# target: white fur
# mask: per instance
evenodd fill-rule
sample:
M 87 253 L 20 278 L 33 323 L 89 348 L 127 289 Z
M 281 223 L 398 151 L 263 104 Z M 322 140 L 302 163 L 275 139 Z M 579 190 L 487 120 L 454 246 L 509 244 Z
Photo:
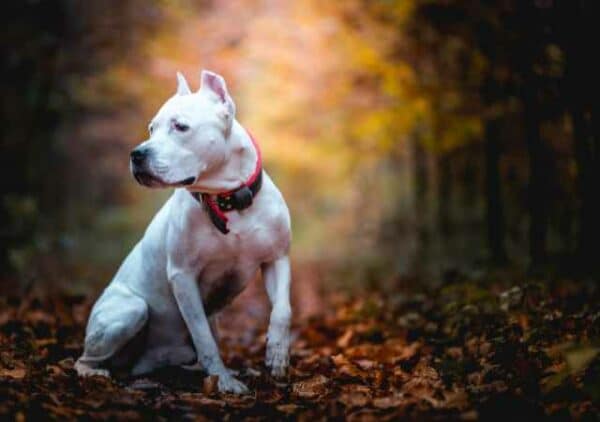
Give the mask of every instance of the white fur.
M 146 167 L 153 180 L 143 183 L 151 187 L 176 187 L 175 191 L 151 222 L 143 237 L 124 261 L 114 278 L 93 307 L 87 327 L 84 352 L 75 365 L 80 375 L 108 375 L 105 364 L 121 359 L 132 365 L 132 374 L 141 374 L 165 365 L 182 365 L 196 362 L 210 374 L 219 375 L 219 390 L 239 393 L 246 392 L 247 388 L 232 376 L 222 362 L 211 326 L 211 317 L 242 290 L 261 268 L 272 307 L 265 360 L 275 377 L 284 375 L 288 365 L 290 306 L 290 270 L 288 254 L 291 233 L 289 212 L 282 196 L 267 174 L 263 173 L 263 186 L 248 209 L 227 213 L 229 232 L 226 236 L 217 230 L 202 207 L 188 191 L 216 193 L 239 187 L 254 170 L 257 156 L 249 135 L 234 118 L 235 107 L 221 76 L 203 71 L 201 90 L 192 94 L 183 76 L 179 74 L 177 94 L 164 104 L 152 121 L 151 137 L 140 146 L 151 151 Z M 180 180 L 195 177 L 193 184 L 180 188 Z M 184 124 L 190 128 L 183 133 L 174 127 L 175 122 Z M 131 345 L 140 337 L 141 345 L 130 354 Z

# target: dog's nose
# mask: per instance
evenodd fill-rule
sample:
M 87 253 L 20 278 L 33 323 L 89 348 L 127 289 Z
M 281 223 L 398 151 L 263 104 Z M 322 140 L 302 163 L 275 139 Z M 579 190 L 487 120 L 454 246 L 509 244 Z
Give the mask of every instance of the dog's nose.
M 130 156 L 132 164 L 137 165 L 141 165 L 144 161 L 146 157 L 147 153 L 147 151 L 143 149 L 140 149 L 136 148 L 131 152 Z

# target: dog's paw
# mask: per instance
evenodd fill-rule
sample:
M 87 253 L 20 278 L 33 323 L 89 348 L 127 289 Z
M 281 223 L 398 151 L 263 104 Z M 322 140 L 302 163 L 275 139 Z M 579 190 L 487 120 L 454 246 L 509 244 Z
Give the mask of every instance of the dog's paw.
M 245 394 L 249 393 L 249 390 L 246 385 L 236 379 L 228 373 L 218 375 L 218 387 L 219 391 L 224 393 Z
M 79 376 L 84 377 L 97 376 L 101 376 L 109 378 L 110 374 L 108 370 L 100 368 L 96 368 L 81 362 L 79 360 L 75 362 L 74 367 Z
M 271 371 L 271 375 L 276 378 L 281 378 L 286 375 L 289 362 L 289 347 L 288 342 L 280 341 L 268 341 L 266 349 L 266 355 L 265 364 Z

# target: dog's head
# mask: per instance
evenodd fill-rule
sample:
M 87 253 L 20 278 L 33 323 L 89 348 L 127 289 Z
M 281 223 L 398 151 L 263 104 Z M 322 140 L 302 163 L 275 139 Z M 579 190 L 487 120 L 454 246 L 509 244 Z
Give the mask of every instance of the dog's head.
M 176 94 L 166 101 L 149 124 L 149 139 L 143 142 L 131 152 L 130 161 L 131 172 L 137 181 L 144 186 L 153 187 L 185 186 L 192 185 L 201 175 L 219 167 L 227 160 L 229 152 L 227 145 L 235 114 L 235 105 L 228 92 L 225 81 L 221 76 L 209 71 L 202 71 L 200 89 L 193 94 L 182 74 L 177 74 L 178 85 Z

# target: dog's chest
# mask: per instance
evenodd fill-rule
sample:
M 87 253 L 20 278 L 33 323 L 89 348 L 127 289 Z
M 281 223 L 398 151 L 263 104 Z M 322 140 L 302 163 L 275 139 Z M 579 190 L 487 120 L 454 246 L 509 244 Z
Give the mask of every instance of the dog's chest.
M 273 261 L 286 252 L 289 241 L 289 225 L 285 205 L 278 195 L 268 189 L 269 183 L 250 208 L 241 212 L 227 212 L 229 233 L 224 235 L 214 227 L 207 214 L 187 192 L 181 192 L 172 204 L 171 225 L 169 232 L 168 251 L 171 263 L 177 263 L 170 270 L 189 272 L 195 274 L 207 313 L 213 313 L 227 304 L 244 289 L 247 284 L 254 277 L 261 265 Z
M 234 268 L 225 270 L 222 274 L 211 273 L 210 269 L 201 273 L 198 278 L 198 283 L 207 315 L 210 315 L 218 311 L 228 304 L 238 295 L 242 292 L 252 277 L 240 272 Z M 212 271 L 218 271 L 218 268 Z
M 230 271 L 238 274 L 247 272 L 249 267 L 259 265 L 277 258 L 284 248 L 288 237 L 285 230 L 282 217 L 254 207 L 241 213 L 235 212 L 227 213 L 229 233 L 224 234 L 215 229 L 205 212 L 200 216 L 203 220 L 189 226 L 195 228 L 182 235 L 192 237 L 192 249 L 187 252 L 198 257 L 198 266 L 203 267 L 207 265 L 224 265 L 223 271 Z
M 229 223 L 230 233 L 225 235 L 214 230 L 206 231 L 200 230 L 196 238 L 197 280 L 207 314 L 211 314 L 218 311 L 231 302 L 246 286 L 253 278 L 262 264 L 271 261 L 275 256 L 278 250 L 278 241 L 270 227 L 269 221 L 258 224 L 250 225 L 247 220 L 237 220 L 233 213 Z

